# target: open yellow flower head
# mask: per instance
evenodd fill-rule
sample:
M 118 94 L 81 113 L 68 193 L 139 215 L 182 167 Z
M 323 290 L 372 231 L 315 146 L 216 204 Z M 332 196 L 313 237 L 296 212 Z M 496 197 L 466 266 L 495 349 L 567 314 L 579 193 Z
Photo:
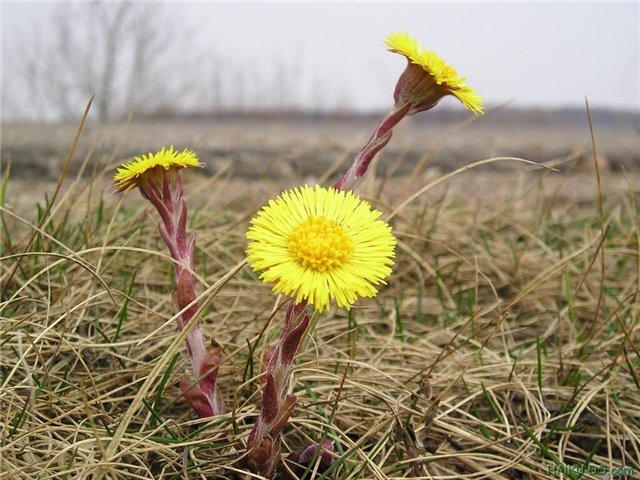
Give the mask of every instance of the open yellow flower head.
M 399 108 L 410 101 L 413 105 L 410 113 L 426 110 L 436 105 L 440 98 L 446 95 L 453 95 L 461 101 L 464 106 L 476 114 L 483 114 L 484 110 L 482 98 L 472 89 L 466 85 L 465 79 L 458 76 L 457 72 L 435 53 L 423 49 L 418 42 L 406 33 L 394 33 L 388 36 L 385 43 L 390 51 L 402 54 L 406 57 L 409 63 L 396 86 L 394 97 Z
M 136 187 L 145 175 L 152 175 L 162 170 L 166 171 L 175 168 L 202 167 L 195 153 L 187 149 L 180 152 L 175 151 L 172 145 L 169 149 L 163 148 L 159 151 L 155 153 L 151 153 L 137 157 L 118 168 L 114 178 L 114 185 L 117 192 L 126 191 Z
M 248 260 L 254 271 L 262 271 L 260 277 L 264 282 L 274 282 L 273 292 L 295 296 L 296 303 L 305 300 L 319 311 L 325 310 L 333 298 L 339 307 L 349 308 L 360 297 L 374 297 L 377 292 L 375 285 L 384 284 L 391 272 L 396 242 L 389 225 L 379 218 L 382 212 L 376 210 L 350 192 L 329 188 L 305 186 L 284 192 L 276 199 L 270 201 L 253 219 L 246 235 L 249 240 L 247 251 Z

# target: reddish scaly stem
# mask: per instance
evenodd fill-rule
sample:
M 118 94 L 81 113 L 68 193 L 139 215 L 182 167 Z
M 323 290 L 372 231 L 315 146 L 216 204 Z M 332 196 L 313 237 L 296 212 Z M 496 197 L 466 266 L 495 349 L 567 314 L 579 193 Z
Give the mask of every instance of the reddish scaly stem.
M 281 334 L 269 360 L 265 376 L 265 386 L 262 399 L 260 414 L 248 438 L 248 446 L 247 467 L 252 471 L 268 477 L 272 474 L 280 458 L 280 448 L 279 433 L 286 423 L 297 401 L 295 395 L 285 395 L 294 360 L 306 333 L 310 319 L 307 303 L 304 301 L 299 304 L 291 304 L 288 309 Z M 342 190 L 352 190 L 365 175 L 374 157 L 390 141 L 393 128 L 410 112 L 412 105 L 408 103 L 400 107 L 395 107 L 383 118 L 367 143 L 357 154 L 353 164 L 344 176 L 335 184 L 335 188 Z M 291 455 L 290 460 L 302 464 L 312 459 L 316 452 L 320 452 L 323 470 L 330 467 L 332 459 L 331 454 L 333 447 L 331 442 L 324 442 L 321 447 L 312 444 Z
M 394 107 L 380 122 L 369 140 L 357 154 L 352 165 L 345 175 L 336 182 L 335 188 L 341 190 L 352 190 L 364 176 L 368 170 L 371 162 L 377 153 L 388 144 L 392 135 L 392 129 L 407 115 L 411 108 L 411 104 L 406 104 L 401 107 Z
M 313 462 L 319 459 L 317 470 L 319 474 L 325 473 L 333 465 L 333 458 L 334 446 L 332 442 L 328 440 L 323 440 L 319 445 L 312 443 L 292 453 L 286 458 L 296 474 L 303 475 L 305 471 L 309 466 L 313 466 Z
M 156 208 L 161 218 L 161 222 L 158 226 L 159 232 L 175 261 L 174 268 L 176 286 L 172 296 L 176 311 L 182 311 L 177 320 L 178 326 L 181 330 L 186 327 L 198 310 L 196 285 L 193 273 L 195 245 L 195 236 L 186 231 L 187 209 L 183 197 L 183 187 L 181 178 L 177 170 L 163 171 L 156 175 L 151 175 L 139 184 L 140 191 Z M 194 386 L 185 378 L 180 382 L 185 398 L 200 417 L 219 415 L 225 411 L 217 387 L 218 366 L 221 359 L 219 348 L 215 347 L 208 350 L 199 321 L 187 333 L 186 344 L 188 354 L 196 380 Z
M 280 433 L 286 424 L 297 402 L 297 397 L 286 392 L 295 357 L 302 343 L 309 326 L 310 318 L 306 302 L 298 304 L 290 303 L 285 318 L 285 322 L 278 341 L 271 353 L 264 376 L 265 385 L 261 405 L 260 414 L 247 440 L 249 451 L 247 458 L 247 467 L 252 471 L 268 477 L 273 473 L 280 459 Z

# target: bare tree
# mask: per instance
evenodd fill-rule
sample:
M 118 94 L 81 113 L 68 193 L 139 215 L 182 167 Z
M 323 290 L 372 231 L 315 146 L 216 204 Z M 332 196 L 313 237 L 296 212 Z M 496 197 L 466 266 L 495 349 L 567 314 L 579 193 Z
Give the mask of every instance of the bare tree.
M 193 99 L 202 57 L 197 48 L 198 44 L 190 37 L 193 30 L 184 27 L 184 22 L 177 21 L 174 10 L 170 19 L 163 3 L 125 1 L 111 2 L 95 0 L 88 3 L 61 3 L 53 15 L 50 35 L 32 40 L 32 47 L 25 46 L 22 52 L 16 52 L 14 73 L 16 78 L 22 79 L 30 100 L 36 105 L 37 111 L 47 111 L 49 117 L 64 119 L 77 115 L 90 96 L 96 94 L 95 111 L 100 121 L 121 118 L 132 113 L 148 113 L 172 108 Z
M 102 121 L 117 120 L 133 114 L 160 113 L 286 111 L 301 109 L 331 110 L 348 108 L 349 93 L 341 80 L 326 73 L 311 75 L 313 68 L 299 49 L 287 49 L 278 53 L 260 52 L 248 57 L 215 44 L 208 24 L 198 28 L 192 23 L 206 20 L 202 17 L 184 18 L 188 13 L 198 11 L 176 3 L 124 0 L 94 0 L 78 2 L 61 2 L 53 6 L 50 21 L 36 31 L 24 28 L 24 37 L 7 51 L 2 64 L 6 73 L 0 76 L 2 83 L 2 113 L 5 120 L 68 120 L 77 118 L 92 95 L 95 99 L 91 115 Z

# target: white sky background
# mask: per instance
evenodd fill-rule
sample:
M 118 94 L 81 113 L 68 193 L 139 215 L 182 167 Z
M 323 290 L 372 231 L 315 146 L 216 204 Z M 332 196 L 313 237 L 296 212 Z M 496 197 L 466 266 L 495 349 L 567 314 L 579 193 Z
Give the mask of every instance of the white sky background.
M 288 65 L 314 81 L 298 92 L 300 105 L 341 102 L 360 110 L 384 109 L 390 106 L 395 82 L 405 66 L 404 57 L 386 51 L 382 41 L 393 31 L 406 31 L 419 40 L 424 48 L 435 51 L 450 64 L 492 105 L 512 100 L 512 106 L 537 107 L 583 107 L 586 94 L 592 106 L 640 111 L 640 2 L 624 3 L 526 3 L 514 2 L 492 3 L 251 3 L 165 2 L 165 8 L 191 29 L 197 42 L 221 59 L 243 66 L 245 72 L 256 72 L 250 79 L 258 85 L 263 79 L 273 77 L 275 65 Z M 53 2 L 21 3 L 2 1 L 2 77 L 11 75 L 5 61 L 7 55 L 34 32 L 46 33 Z

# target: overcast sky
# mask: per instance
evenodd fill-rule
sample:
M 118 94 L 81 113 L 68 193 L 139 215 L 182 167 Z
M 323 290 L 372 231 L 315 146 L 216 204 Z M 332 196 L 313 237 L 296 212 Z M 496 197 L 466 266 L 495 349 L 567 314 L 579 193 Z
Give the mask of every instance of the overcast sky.
M 638 1 L 623 3 L 458 2 L 374 3 L 265 3 L 165 2 L 165 7 L 196 33 L 197 42 L 222 58 L 234 59 L 250 69 L 252 64 L 261 65 L 260 74 L 252 81 L 259 82 L 265 71 L 278 62 L 288 62 L 315 78 L 324 96 L 347 95 L 350 106 L 366 110 L 389 107 L 396 79 L 405 65 L 404 58 L 385 50 L 383 42 L 388 33 L 404 30 L 418 39 L 425 48 L 436 52 L 457 69 L 490 105 L 510 101 L 515 106 L 583 106 L 586 94 L 592 106 L 640 110 L 640 5 Z M 46 32 L 51 10 L 60 3 L 47 2 L 33 3 L 2 1 L 3 77 L 11 74 L 6 67 L 7 52 L 17 48 L 33 31 Z M 312 93 L 307 90 L 301 103 L 313 103 Z

